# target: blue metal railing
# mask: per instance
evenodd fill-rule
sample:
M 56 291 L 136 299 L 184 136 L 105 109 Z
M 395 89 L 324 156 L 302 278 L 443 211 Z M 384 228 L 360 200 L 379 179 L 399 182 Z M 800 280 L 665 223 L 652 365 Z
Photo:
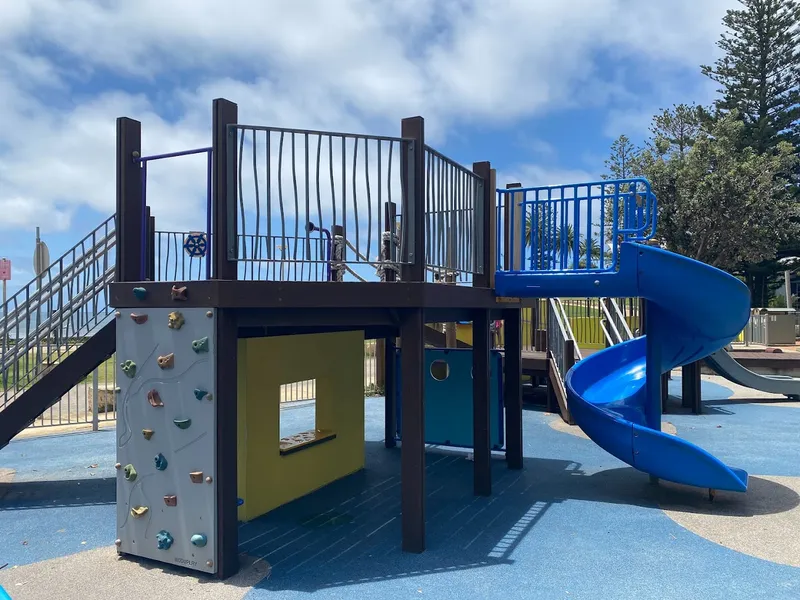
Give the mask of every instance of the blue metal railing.
M 657 203 L 649 182 L 642 178 L 625 179 L 527 188 L 498 189 L 497 211 L 497 270 L 513 271 L 608 272 L 618 270 L 619 244 L 624 241 L 640 242 L 652 239 L 656 231 Z

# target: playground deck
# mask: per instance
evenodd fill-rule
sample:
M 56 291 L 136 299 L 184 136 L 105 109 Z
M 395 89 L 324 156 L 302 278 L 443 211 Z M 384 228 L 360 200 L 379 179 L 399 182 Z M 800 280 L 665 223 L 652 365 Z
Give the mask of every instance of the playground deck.
M 240 527 L 240 548 L 244 569 L 226 582 L 144 561 L 118 560 L 114 547 L 114 431 L 15 440 L 0 453 L 0 537 L 8 542 L 2 550 L 0 580 L 15 600 L 46 597 L 79 598 L 157 597 L 162 598 L 301 598 L 311 593 L 320 598 L 363 597 L 419 598 L 606 599 L 713 597 L 778 600 L 796 598 L 800 587 L 800 548 L 794 532 L 800 525 L 800 471 L 792 459 L 799 451 L 800 404 L 744 402 L 755 394 L 712 377 L 704 379 L 705 414 L 698 416 L 683 414 L 665 416 L 680 435 L 721 454 L 739 457 L 738 464 L 754 473 L 748 494 L 720 494 L 712 505 L 701 491 L 670 485 L 650 486 L 647 476 L 612 458 L 552 414 L 525 410 L 525 470 L 513 472 L 494 460 L 493 481 L 496 493 L 487 499 L 473 496 L 468 455 L 427 448 L 429 551 L 420 555 L 405 554 L 398 549 L 400 452 L 383 448 L 383 400 L 366 399 L 367 469 Z M 299 419 L 311 408 L 300 404 L 287 412 Z M 680 377 L 670 383 L 672 393 L 680 393 Z

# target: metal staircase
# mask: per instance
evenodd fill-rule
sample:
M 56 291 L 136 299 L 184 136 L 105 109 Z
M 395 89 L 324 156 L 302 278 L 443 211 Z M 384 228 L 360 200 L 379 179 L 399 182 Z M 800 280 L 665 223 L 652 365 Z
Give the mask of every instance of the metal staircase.
M 0 449 L 15 436 L 112 355 L 115 348 L 115 323 L 106 290 L 116 274 L 116 239 L 115 216 L 103 222 L 0 307 Z

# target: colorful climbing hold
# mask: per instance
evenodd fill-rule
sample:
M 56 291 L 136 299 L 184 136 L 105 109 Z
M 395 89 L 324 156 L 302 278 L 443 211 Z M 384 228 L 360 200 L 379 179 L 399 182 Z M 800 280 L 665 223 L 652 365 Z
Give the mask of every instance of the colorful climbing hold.
M 191 425 L 191 419 L 174 419 L 173 422 L 178 428 L 183 429 L 188 429 Z
M 158 366 L 162 369 L 170 369 L 174 367 L 174 352 L 167 355 L 159 356 L 157 360 Z
M 173 285 L 171 292 L 171 296 L 174 301 L 186 301 L 188 298 L 188 290 L 186 286 L 181 286 Z
M 194 390 L 194 394 L 197 400 L 202 400 L 207 396 L 210 394 L 205 390 L 203 390 L 198 388 Z
M 167 459 L 160 452 L 154 459 L 155 467 L 158 470 L 163 471 L 167 468 L 168 464 Z
M 148 319 L 148 315 L 146 314 L 141 314 L 131 313 L 130 317 L 135 323 L 140 325 L 146 323 Z
M 135 362 L 129 359 L 120 364 L 122 370 L 125 375 L 131 379 L 135 377 L 137 367 Z
M 213 311 L 210 310 L 206 312 L 206 316 L 209 318 L 212 318 L 213 316 Z
M 118 548 L 119 547 L 122 545 L 122 540 L 118 538 L 115 540 L 115 544 Z
M 160 530 L 156 536 L 158 549 L 162 550 L 166 550 L 170 548 L 174 541 L 174 540 L 170 533 L 165 530 Z
M 137 287 L 133 288 L 133 293 L 136 298 L 140 300 L 144 300 L 146 298 L 147 294 L 147 290 L 143 287 Z
M 207 476 L 205 479 L 206 483 L 211 484 L 213 482 L 213 478 L 211 476 Z
M 123 470 L 125 479 L 130 482 L 134 481 L 137 477 L 137 472 L 132 464 L 127 464 Z
M 177 506 L 177 496 L 175 495 L 165 495 L 164 497 L 164 501 L 167 506 L 173 507 Z
M 202 483 L 203 479 L 203 472 L 201 471 L 197 471 L 193 472 L 190 472 L 190 480 L 194 483 Z
M 192 342 L 192 350 L 196 353 L 208 352 L 209 349 L 208 336 L 201 338 Z
M 237 498 L 237 506 L 242 506 L 244 504 L 244 500 L 241 498 Z
M 156 407 L 163 407 L 164 405 L 162 400 L 161 400 L 159 392 L 155 389 L 151 389 L 147 394 L 147 399 L 151 406 Z
M 168 314 L 168 327 L 172 329 L 179 330 L 185 324 L 185 319 L 181 313 L 177 311 L 174 311 Z
M 146 440 L 150 440 L 152 437 L 154 433 L 154 431 L 150 429 L 143 429 L 142 432 L 143 436 Z
M 145 506 L 133 506 L 130 511 L 131 516 L 136 519 L 140 518 L 146 514 L 149 510 L 149 507 Z
M 195 534 L 191 536 L 191 542 L 194 546 L 199 547 L 205 547 L 207 543 L 207 539 L 206 535 L 202 534 Z

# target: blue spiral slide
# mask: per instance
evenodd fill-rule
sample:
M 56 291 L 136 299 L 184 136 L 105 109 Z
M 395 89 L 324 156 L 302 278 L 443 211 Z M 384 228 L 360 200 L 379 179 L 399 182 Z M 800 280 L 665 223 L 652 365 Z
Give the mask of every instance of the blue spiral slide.
M 578 362 L 566 375 L 569 408 L 577 425 L 598 445 L 627 464 L 661 479 L 711 490 L 746 491 L 749 477 L 744 470 L 728 466 L 698 446 L 661 431 L 660 375 L 672 369 L 705 357 L 729 344 L 746 325 L 749 317 L 749 289 L 736 278 L 714 267 L 661 249 L 634 242 L 624 242 L 620 245 L 619 270 L 614 272 L 497 271 L 496 290 L 499 295 L 519 297 L 643 297 L 648 301 L 646 335 L 598 352 Z

